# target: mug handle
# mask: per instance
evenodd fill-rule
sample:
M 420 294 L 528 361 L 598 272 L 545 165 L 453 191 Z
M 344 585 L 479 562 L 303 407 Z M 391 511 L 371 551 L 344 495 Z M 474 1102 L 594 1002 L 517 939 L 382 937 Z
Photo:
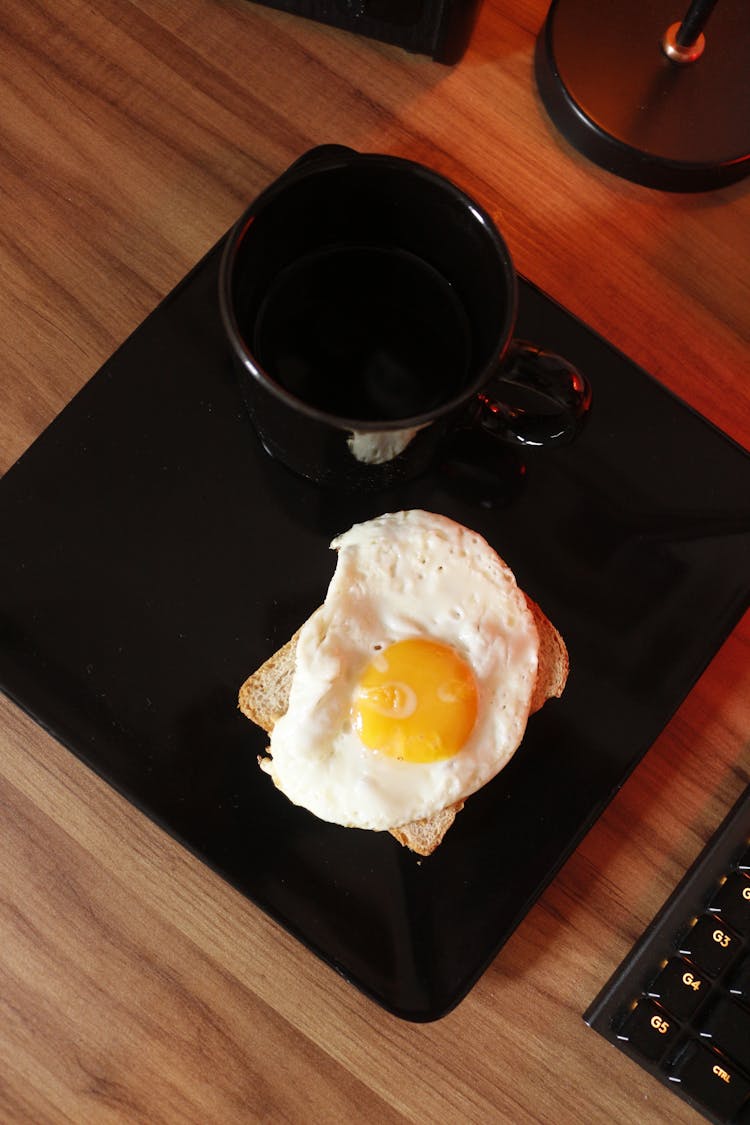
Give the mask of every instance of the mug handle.
M 585 422 L 591 406 L 592 392 L 587 378 L 562 356 L 544 350 L 525 341 L 514 340 L 497 373 L 478 395 L 474 422 L 500 440 L 523 446 L 547 446 L 567 444 L 577 436 Z
M 348 157 L 357 154 L 355 150 L 348 146 L 335 143 L 325 143 L 313 147 L 294 160 L 280 176 L 284 177 L 298 168 L 298 167 L 320 159 L 325 159 L 337 156 L 342 157 Z

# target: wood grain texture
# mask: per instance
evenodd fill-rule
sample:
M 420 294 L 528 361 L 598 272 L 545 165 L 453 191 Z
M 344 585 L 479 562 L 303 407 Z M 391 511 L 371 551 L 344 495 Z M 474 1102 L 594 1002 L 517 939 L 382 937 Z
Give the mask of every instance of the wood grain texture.
M 110 789 L 6 700 L 0 710 L 0 1120 L 7 1123 L 435 1121 L 585 1123 L 699 1122 L 700 1118 L 583 1026 L 581 1014 L 747 781 L 750 768 L 750 620 L 744 619 L 650 752 L 466 1000 L 438 1024 L 410 1026 L 377 1009 Z M 4 0 L 0 28 L 0 470 L 10 465 L 266 183 L 309 145 L 329 140 L 421 159 L 456 179 L 486 204 L 505 232 L 518 268 L 741 443 L 750 445 L 750 193 L 746 184 L 708 194 L 667 196 L 619 180 L 585 162 L 556 134 L 542 111 L 532 78 L 532 45 L 547 8 L 543 0 L 486 0 L 469 52 L 456 69 L 238 0 Z

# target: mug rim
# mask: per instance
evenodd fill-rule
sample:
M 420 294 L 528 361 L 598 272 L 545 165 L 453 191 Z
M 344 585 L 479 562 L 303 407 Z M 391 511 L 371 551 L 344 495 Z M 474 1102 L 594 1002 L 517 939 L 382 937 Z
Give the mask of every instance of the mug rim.
M 221 317 L 233 350 L 245 369 L 258 384 L 287 406 L 313 420 L 326 424 L 335 429 L 361 433 L 392 432 L 421 428 L 450 415 L 473 399 L 501 365 L 512 339 L 517 314 L 518 292 L 517 274 L 509 249 L 496 224 L 485 208 L 444 175 L 416 161 L 393 155 L 377 153 L 361 153 L 343 146 L 330 146 L 337 151 L 315 155 L 315 148 L 303 155 L 261 192 L 245 209 L 227 234 L 219 265 L 219 301 Z M 482 227 L 495 246 L 503 265 L 509 292 L 505 311 L 499 318 L 497 342 L 481 369 L 466 387 L 447 401 L 423 413 L 388 420 L 366 420 L 334 414 L 311 405 L 282 386 L 260 363 L 248 346 L 239 328 L 232 297 L 232 282 L 235 264 L 244 239 L 255 217 L 291 184 L 319 173 L 357 163 L 366 163 L 401 168 L 433 183 L 462 203 Z

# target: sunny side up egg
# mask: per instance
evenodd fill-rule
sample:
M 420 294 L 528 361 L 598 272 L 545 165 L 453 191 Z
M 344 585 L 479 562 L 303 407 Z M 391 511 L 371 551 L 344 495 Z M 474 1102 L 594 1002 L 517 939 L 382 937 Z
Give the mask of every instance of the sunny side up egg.
M 524 735 L 537 668 L 538 640 L 534 619 L 511 571 L 481 536 L 445 517 L 417 510 L 387 514 L 353 527 L 330 544 L 338 553 L 337 565 L 324 602 L 300 630 L 287 712 L 272 729 L 269 757 L 261 763 L 287 797 L 323 819 L 346 826 L 386 830 L 429 816 L 477 791 L 505 766 Z

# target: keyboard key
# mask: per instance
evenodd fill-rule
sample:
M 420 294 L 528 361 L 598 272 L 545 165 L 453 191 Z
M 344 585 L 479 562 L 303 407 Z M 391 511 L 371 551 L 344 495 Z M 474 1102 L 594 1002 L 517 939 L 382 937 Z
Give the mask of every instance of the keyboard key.
M 652 1061 L 657 1061 L 661 1057 L 676 1033 L 678 1026 L 667 1013 L 650 1000 L 641 1000 L 635 1007 L 627 1018 L 617 1034 L 617 1038 L 628 1043 L 642 1055 Z
M 682 1019 L 689 1017 L 701 1002 L 710 988 L 710 983 L 707 978 L 688 962 L 679 958 L 673 958 L 665 965 L 648 990 L 648 995 L 658 1000 L 672 1015 Z
M 678 952 L 682 955 L 688 957 L 710 975 L 716 976 L 731 963 L 741 948 L 741 940 L 716 918 L 707 914 L 701 916 L 680 942 Z
M 750 872 L 750 847 L 748 847 L 739 861 L 737 865 L 739 870 L 742 871 Z
M 736 1002 L 723 998 L 711 1011 L 699 1029 L 701 1037 L 711 1041 L 711 1045 L 719 1048 L 745 1068 L 750 1068 L 750 1012 L 743 1010 Z
M 716 1116 L 728 1120 L 732 1118 L 750 1095 L 750 1084 L 730 1062 L 715 1052 L 693 1042 L 679 1060 L 669 1080 L 680 1084 L 683 1090 Z
M 733 973 L 728 982 L 728 989 L 730 993 L 750 1006 L 750 956 L 746 955 Z
M 730 875 L 709 904 L 709 911 L 719 913 L 723 921 L 741 933 L 750 933 L 750 877 L 740 873 Z
M 750 1095 L 741 1109 L 736 1115 L 733 1120 L 733 1125 L 750 1125 Z

